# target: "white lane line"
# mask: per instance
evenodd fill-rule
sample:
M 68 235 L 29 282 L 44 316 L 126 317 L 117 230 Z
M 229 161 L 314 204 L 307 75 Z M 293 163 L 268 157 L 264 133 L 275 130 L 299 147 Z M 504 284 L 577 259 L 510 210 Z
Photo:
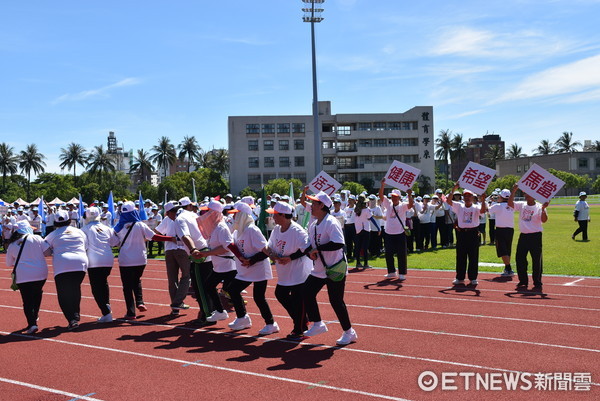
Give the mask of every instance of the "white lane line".
M 567 283 L 563 284 L 563 286 L 572 286 L 579 282 L 583 281 L 584 279 L 585 281 L 585 278 L 582 278 L 578 279 L 574 281 Z
M 70 397 L 74 400 L 97 401 L 102 401 L 99 399 L 87 396 L 96 393 L 92 393 L 87 395 L 80 395 L 46 387 L 24 382 L 14 380 L 6 378 L 0 377 L 0 382 L 5 382 L 11 384 L 17 385 L 43 391 L 66 396 Z
M 107 347 L 54 339 L 34 337 L 27 335 L 4 332 L 0 331 L 1 334 L 45 341 L 98 350 L 118 353 L 128 355 L 171 362 L 174 362 L 180 365 L 186 364 L 189 366 L 195 366 L 256 377 L 320 388 L 348 393 L 384 399 L 399 401 L 408 401 L 402 398 L 385 395 L 347 388 L 327 385 L 320 383 L 315 383 L 261 373 L 225 367 L 198 362 L 194 362 L 148 354 Z

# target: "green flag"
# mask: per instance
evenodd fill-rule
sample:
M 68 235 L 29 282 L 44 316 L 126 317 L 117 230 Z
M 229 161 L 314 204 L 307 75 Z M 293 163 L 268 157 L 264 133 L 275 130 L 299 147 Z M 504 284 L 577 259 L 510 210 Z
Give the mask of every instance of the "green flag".
M 195 180 L 196 179 L 192 178 L 193 190 L 193 202 L 196 203 L 197 203 L 197 197 L 195 185 Z
M 293 186 L 293 182 L 290 181 L 289 194 L 290 200 L 290 204 L 294 205 L 295 203 L 294 190 Z
M 267 205 L 266 192 L 264 186 L 263 186 L 261 190 L 261 199 L 260 208 L 261 208 L 257 226 L 261 231 L 266 238 L 267 235 L 266 223 L 267 211 L 266 213 Z

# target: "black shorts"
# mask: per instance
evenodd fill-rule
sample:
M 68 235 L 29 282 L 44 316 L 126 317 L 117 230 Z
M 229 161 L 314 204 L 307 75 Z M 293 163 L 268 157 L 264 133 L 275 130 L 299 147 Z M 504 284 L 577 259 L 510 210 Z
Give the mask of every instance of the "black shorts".
M 513 238 L 514 234 L 514 228 L 502 228 L 496 227 L 496 249 L 498 257 L 507 256 L 511 256 Z
M 486 227 L 486 223 L 481 223 L 478 227 L 479 234 L 480 233 L 485 233 Z

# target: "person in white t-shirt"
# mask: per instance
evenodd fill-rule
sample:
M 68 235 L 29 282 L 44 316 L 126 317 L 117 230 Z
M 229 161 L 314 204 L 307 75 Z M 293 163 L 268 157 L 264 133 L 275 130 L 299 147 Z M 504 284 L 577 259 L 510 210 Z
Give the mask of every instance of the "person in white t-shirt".
M 331 211 L 331 215 L 334 216 L 340 225 L 340 227 L 344 228 L 345 222 L 346 214 L 341 208 L 341 199 L 336 197 L 333 200 L 333 202 L 334 210 Z
M 580 192 L 579 199 L 576 204 L 574 212 L 574 218 L 579 226 L 572 235 L 572 239 L 575 240 L 575 237 L 580 233 L 582 233 L 582 241 L 588 241 L 588 225 L 591 220 L 589 212 L 589 206 L 587 202 L 586 203 L 587 195 L 585 192 Z
M 423 196 L 421 205 L 420 210 L 417 210 L 417 215 L 419 219 L 419 234 L 416 245 L 417 251 L 428 250 L 431 238 L 432 226 L 431 221 L 436 219 L 434 213 L 436 207 L 430 203 L 431 199 L 430 195 L 427 194 Z
M 93 296 L 102 314 L 97 322 L 104 323 L 112 322 L 113 318 L 110 303 L 110 291 L 108 281 L 114 262 L 114 258 L 112 248 L 119 245 L 119 238 L 111 227 L 109 227 L 102 223 L 100 219 L 101 213 L 99 207 L 91 207 L 86 210 L 86 217 L 89 222 L 82 229 L 87 238 L 88 274 L 89 279 Z
M 343 330 L 342 336 L 337 340 L 337 345 L 346 345 L 356 341 L 358 337 L 351 324 L 347 308 L 344 299 L 346 276 L 340 281 L 334 281 L 328 278 L 326 271 L 327 267 L 336 264 L 345 258 L 344 251 L 344 239 L 342 230 L 335 219 L 330 213 L 332 202 L 329 196 L 322 191 L 313 196 L 306 196 L 312 201 L 311 210 L 314 220 L 309 227 L 308 232 L 311 248 L 308 256 L 313 262 L 313 267 L 311 272 L 304 284 L 303 297 L 308 318 L 313 324 L 303 335 L 310 337 L 329 331 L 326 324 L 322 321 L 316 297 L 323 286 L 327 286 L 329 301 Z
M 125 320 L 132 320 L 136 319 L 136 307 L 141 312 L 147 311 L 146 305 L 144 304 L 141 278 L 147 263 L 147 258 L 146 241 L 150 240 L 163 241 L 174 241 L 175 237 L 169 237 L 156 234 L 144 223 L 140 219 L 139 213 L 133 202 L 129 201 L 122 204 L 119 221 L 114 229 L 118 236 L 120 241 L 119 259 L 119 267 L 123 288 L 123 292 L 126 305 L 126 315 L 122 318 Z
M 548 218 L 546 210 L 550 202 L 542 204 L 536 202 L 534 198 L 525 193 L 526 202 L 514 202 L 514 207 L 519 213 L 519 227 L 520 233 L 517 245 L 515 261 L 519 282 L 517 286 L 517 291 L 523 291 L 527 289 L 528 283 L 528 279 L 527 270 L 528 266 L 527 255 L 531 253 L 532 263 L 532 277 L 534 286 L 531 291 L 539 292 L 543 292 L 542 274 L 543 270 L 542 259 L 542 239 L 543 223 L 547 222 Z M 513 198 L 518 186 L 516 183 L 512 190 L 511 195 Z
M 312 269 L 312 262 L 304 253 L 310 247 L 310 243 L 307 232 L 298 224 L 292 220 L 292 207 L 284 202 L 277 202 L 273 208 L 266 211 L 273 215 L 276 225 L 268 242 L 268 248 L 269 256 L 275 263 L 277 271 L 278 281 L 275 291 L 275 296 L 284 307 L 294 323 L 294 328 L 286 338 L 293 340 L 302 340 L 303 332 L 307 330 L 307 319 L 302 298 L 302 291 L 303 285 Z
M 147 216 L 148 218 L 146 223 L 150 229 L 154 231 L 161 223 L 163 219 L 162 215 L 159 213 L 158 206 L 155 205 L 150 207 L 150 210 Z M 153 257 L 153 250 L 155 241 L 150 241 L 147 243 L 148 253 L 148 257 Z M 163 243 L 160 241 L 157 242 L 158 247 L 157 251 L 157 255 L 161 255 L 163 247 Z
M 356 197 L 348 192 L 347 195 L 348 197 L 347 206 L 342 209 L 345 213 L 345 224 L 343 228 L 345 247 L 345 251 L 347 255 L 350 260 L 356 258 L 356 253 L 354 245 L 356 233 L 354 222 L 355 216 L 354 211 L 356 203 Z
M 496 250 L 497 256 L 501 258 L 505 266 L 504 270 L 501 276 L 508 277 L 514 276 L 511 265 L 512 245 L 514 234 L 514 193 L 507 189 L 504 189 L 500 192 L 498 202 L 492 202 L 489 208 L 489 214 L 495 215 L 495 234 Z
M 15 218 L 12 214 L 10 208 L 7 213 L 2 219 L 2 231 L 3 245 L 5 250 L 7 251 L 10 244 L 10 240 L 12 235 L 15 230 L 14 227 L 17 222 Z
M 28 324 L 24 331 L 28 334 L 32 334 L 38 331 L 38 317 L 43 293 L 42 289 L 47 279 L 48 269 L 45 257 L 45 254 L 50 255 L 49 246 L 40 236 L 33 235 L 33 230 L 27 221 L 22 221 L 16 224 L 15 230 L 10 236 L 6 259 L 6 265 L 9 267 L 15 267 L 15 281 L 20 292 L 23 304 L 23 310 Z
M 371 193 L 368 198 L 368 207 L 372 214 L 372 217 L 370 225 L 371 232 L 374 233 L 380 231 L 380 235 L 370 235 L 369 244 L 369 249 L 370 255 L 376 258 L 380 258 L 383 245 L 383 239 L 385 235 L 384 228 L 384 214 L 382 208 L 377 203 L 377 197 Z
M 472 286 L 477 286 L 479 247 L 479 215 L 486 212 L 487 206 L 485 202 L 485 195 L 480 195 L 480 203 L 474 204 L 473 200 L 476 195 L 472 191 L 465 189 L 463 192 L 463 203 L 459 202 L 454 202 L 450 196 L 447 197 L 447 202 L 457 216 L 457 232 L 456 255 L 456 277 L 452 285 L 464 285 L 465 276 L 468 271 L 468 277 Z M 452 192 L 455 192 L 459 186 L 458 181 L 453 187 Z M 467 267 L 467 259 L 468 261 L 468 270 Z
M 236 319 L 227 326 L 236 331 L 249 328 L 253 325 L 247 311 L 240 293 L 253 283 L 253 298 L 258 307 L 265 322 L 265 327 L 258 332 L 263 335 L 279 332 L 279 326 L 275 321 L 265 296 L 268 280 L 273 278 L 272 274 L 271 265 L 268 259 L 267 240 L 254 222 L 252 215 L 252 210 L 248 204 L 240 201 L 236 203 L 232 212 L 236 214 L 234 221 L 233 241 L 235 248 L 237 274 L 227 289 L 236 312 Z
M 371 220 L 374 220 L 373 215 L 366 202 L 366 197 L 363 195 L 359 195 L 357 201 L 354 211 L 355 241 L 356 268 L 370 268 L 369 261 L 369 244 L 371 235 Z M 380 227 L 376 223 L 377 230 L 372 235 L 381 235 Z M 360 261 L 361 255 L 362 255 L 364 262 L 362 265 Z
M 110 211 L 108 210 L 109 206 L 107 203 L 101 203 L 101 207 L 102 211 L 100 217 L 100 222 L 105 225 L 112 228 L 113 217 Z
M 62 210 L 56 214 L 54 231 L 44 238 L 52 250 L 54 276 L 60 308 L 69 323 L 68 329 L 73 330 L 79 327 L 80 315 L 81 287 L 88 265 L 88 258 L 86 252 L 88 245 L 86 236 L 79 228 L 70 226 L 71 220 L 67 212 Z

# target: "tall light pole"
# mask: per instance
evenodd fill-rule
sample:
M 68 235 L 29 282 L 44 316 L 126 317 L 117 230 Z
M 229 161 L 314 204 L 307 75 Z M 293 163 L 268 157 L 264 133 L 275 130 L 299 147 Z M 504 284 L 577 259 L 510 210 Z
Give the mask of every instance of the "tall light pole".
M 321 131 L 319 122 L 318 103 L 316 64 L 315 35 L 315 31 L 314 24 L 320 22 L 324 19 L 320 14 L 325 10 L 322 8 L 315 8 L 315 4 L 322 5 L 326 0 L 301 0 L 307 5 L 301 10 L 304 12 L 303 21 L 306 22 L 310 22 L 311 26 L 312 61 L 313 100 L 313 112 L 314 134 L 314 146 L 315 168 L 315 176 L 320 173 L 322 169 L 321 145 Z

